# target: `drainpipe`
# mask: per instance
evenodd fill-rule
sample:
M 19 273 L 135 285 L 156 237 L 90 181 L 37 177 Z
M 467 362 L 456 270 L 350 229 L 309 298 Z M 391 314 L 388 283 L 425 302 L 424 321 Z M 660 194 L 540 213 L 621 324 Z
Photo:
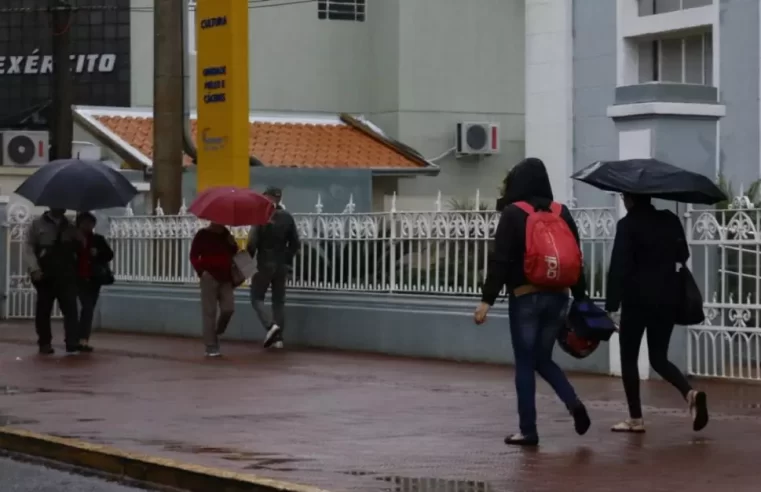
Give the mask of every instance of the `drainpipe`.
M 182 0 L 183 6 L 182 36 L 183 42 L 183 54 L 182 61 L 183 83 L 182 87 L 183 95 L 183 144 L 184 152 L 196 162 L 197 156 L 196 148 L 190 130 L 190 109 L 191 105 L 190 100 L 190 82 L 191 78 L 190 69 L 189 38 L 188 34 L 190 29 L 195 27 L 189 25 L 189 0 Z

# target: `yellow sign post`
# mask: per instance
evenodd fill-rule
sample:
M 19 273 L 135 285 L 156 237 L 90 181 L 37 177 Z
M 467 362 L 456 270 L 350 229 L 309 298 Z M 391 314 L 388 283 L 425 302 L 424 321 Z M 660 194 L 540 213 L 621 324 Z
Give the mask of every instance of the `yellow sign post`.
M 248 21 L 248 2 L 244 0 L 196 0 L 197 79 L 197 126 L 196 143 L 198 155 L 197 176 L 197 192 L 216 186 L 236 186 L 248 188 L 250 184 L 249 152 Z

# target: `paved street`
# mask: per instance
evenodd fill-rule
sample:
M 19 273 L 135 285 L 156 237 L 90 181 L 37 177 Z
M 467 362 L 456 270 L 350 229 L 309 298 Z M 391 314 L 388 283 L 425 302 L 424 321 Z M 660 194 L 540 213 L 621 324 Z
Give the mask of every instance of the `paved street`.
M 503 367 L 411 360 L 353 354 L 306 351 L 263 353 L 256 345 L 227 344 L 225 360 L 203 360 L 199 341 L 193 340 L 98 334 L 93 339 L 98 351 L 90 356 L 41 358 L 34 353 L 32 326 L 1 325 L 0 330 L 0 423 L 203 465 L 225 468 L 340 491 L 487 490 L 512 492 L 573 491 L 702 492 L 723 489 L 741 492 L 758 490 L 757 463 L 761 450 L 761 386 L 703 382 L 713 411 L 711 423 L 705 433 L 692 433 L 684 405 L 670 387 L 658 381 L 645 384 L 642 390 L 649 432 L 644 436 L 614 435 L 607 429 L 624 415 L 623 395 L 618 379 L 574 375 L 579 393 L 586 399 L 594 423 L 589 435 L 580 438 L 574 435 L 570 419 L 544 383 L 539 385 L 541 448 L 537 451 L 506 448 L 501 439 L 517 428 L 511 370 Z
M 4 492 L 144 492 L 137 489 L 90 477 L 86 477 L 52 469 L 43 466 L 13 461 L 8 459 L 0 458 L 0 489 Z

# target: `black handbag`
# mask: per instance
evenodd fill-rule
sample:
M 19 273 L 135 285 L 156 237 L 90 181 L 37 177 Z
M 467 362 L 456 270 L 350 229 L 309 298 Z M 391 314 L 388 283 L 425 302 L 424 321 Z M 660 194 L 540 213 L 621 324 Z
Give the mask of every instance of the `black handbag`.
M 678 280 L 678 297 L 676 307 L 676 323 L 683 326 L 697 325 L 703 323 L 705 319 L 703 307 L 704 301 L 699 287 L 692 274 L 685 264 L 682 264 L 677 272 Z
M 107 264 L 100 264 L 96 263 L 92 265 L 92 278 L 93 282 L 101 286 L 110 285 L 114 284 L 115 278 L 111 269 Z

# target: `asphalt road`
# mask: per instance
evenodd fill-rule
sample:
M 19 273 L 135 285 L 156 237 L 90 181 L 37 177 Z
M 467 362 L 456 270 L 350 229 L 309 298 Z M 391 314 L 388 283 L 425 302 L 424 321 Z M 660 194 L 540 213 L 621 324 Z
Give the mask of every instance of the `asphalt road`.
M 23 463 L 6 459 L 0 457 L 0 491 L 5 492 L 146 492 L 137 489 L 109 482 L 96 478 L 81 476 L 45 467 L 40 465 Z

